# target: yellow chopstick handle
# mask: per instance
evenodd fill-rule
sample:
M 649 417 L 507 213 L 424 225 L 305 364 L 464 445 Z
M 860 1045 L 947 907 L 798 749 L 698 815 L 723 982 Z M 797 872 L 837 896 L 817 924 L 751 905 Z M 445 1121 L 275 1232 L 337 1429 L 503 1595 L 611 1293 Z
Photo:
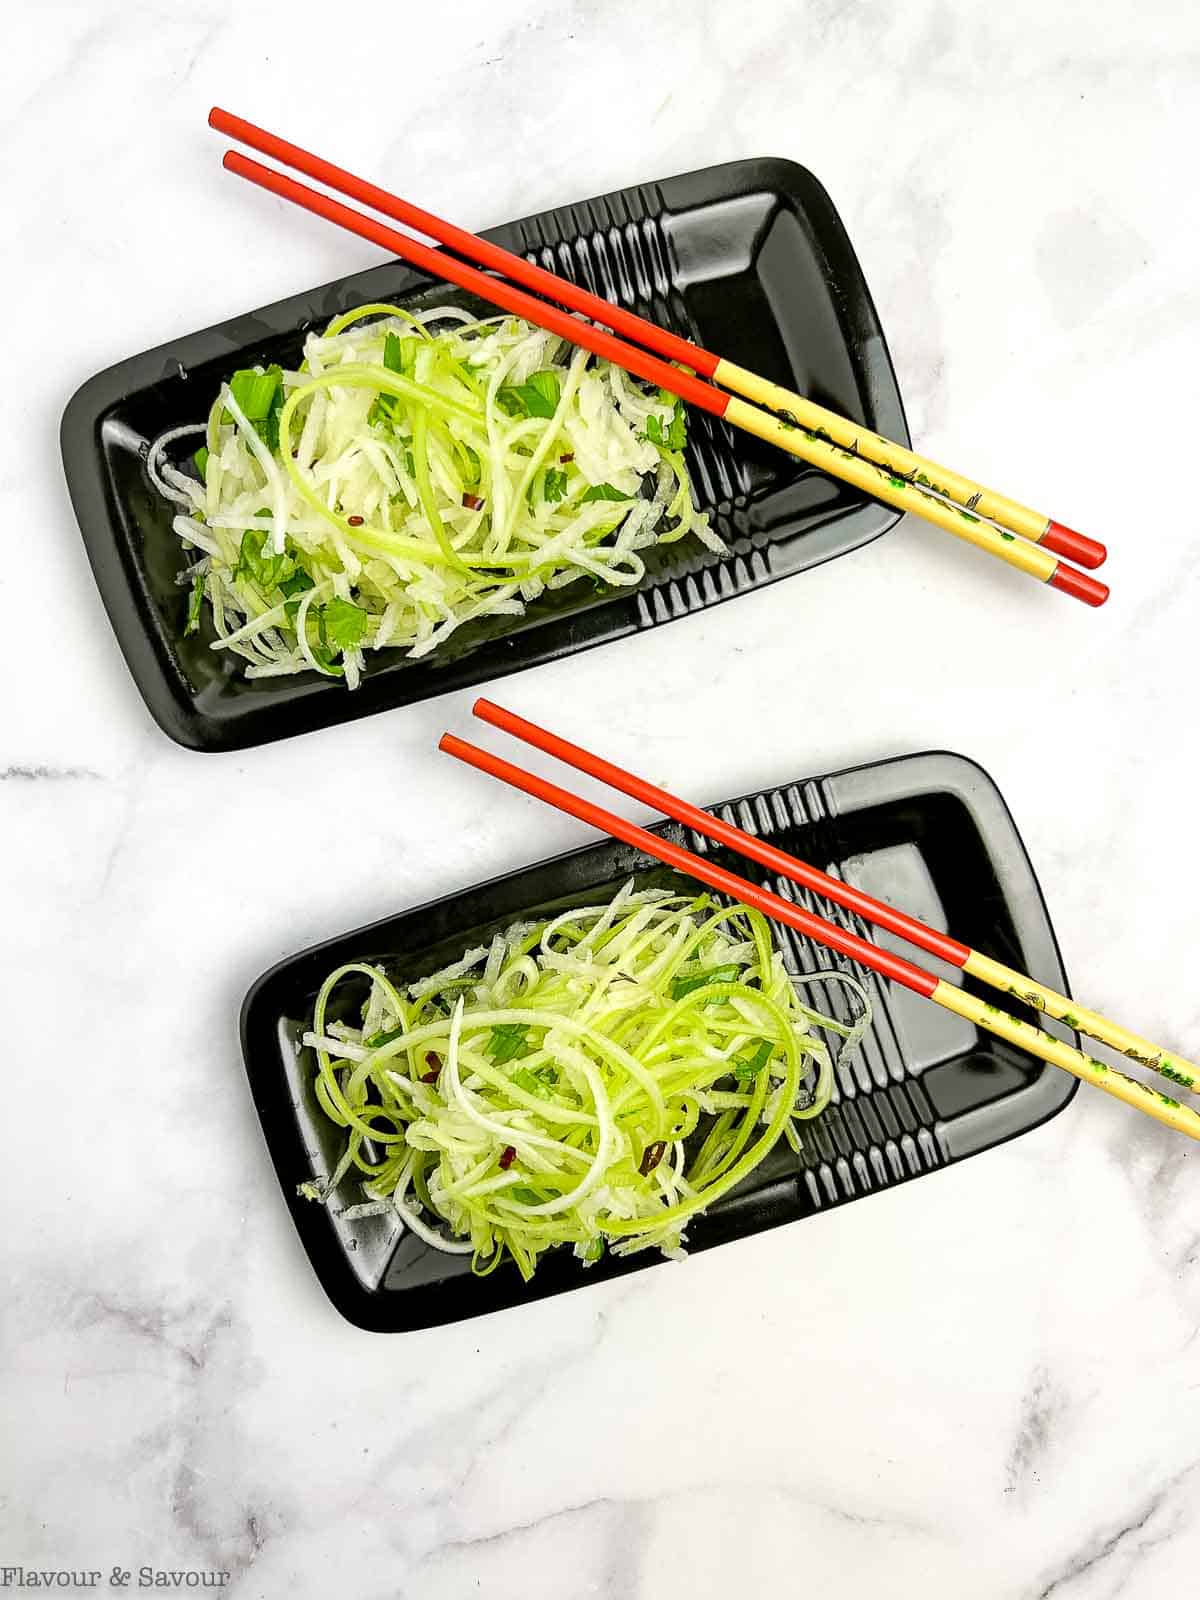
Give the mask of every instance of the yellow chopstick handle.
M 982 516 L 989 517 L 1030 540 L 1039 541 L 1047 531 L 1049 517 L 938 464 L 794 392 L 773 383 L 733 363 L 721 360 L 712 376 L 721 386 L 774 411 L 786 411 L 806 428 L 823 430 L 836 444 L 892 469 L 897 477 L 922 474 L 928 486 Z
M 1067 997 L 1036 983 L 1026 975 L 972 950 L 962 969 L 990 986 L 1009 994 L 1086 1035 L 1102 1042 L 1139 1064 L 1151 1069 L 1186 1089 L 1195 1090 L 1200 1082 L 1200 1067 L 1182 1057 L 1173 1054 Z
M 1057 1039 L 1034 1026 L 953 985 L 939 980 L 930 998 L 971 1023 L 1064 1070 L 1193 1139 L 1200 1140 L 1200 1114 L 1172 1098 Z
M 877 466 L 842 447 L 812 438 L 800 429 L 769 412 L 736 397 L 731 399 L 725 414 L 726 421 L 843 480 L 902 511 L 915 514 L 1045 583 L 1055 574 L 1058 558 L 1037 544 L 1000 530 L 964 509 L 951 507 L 934 495 L 882 472 Z

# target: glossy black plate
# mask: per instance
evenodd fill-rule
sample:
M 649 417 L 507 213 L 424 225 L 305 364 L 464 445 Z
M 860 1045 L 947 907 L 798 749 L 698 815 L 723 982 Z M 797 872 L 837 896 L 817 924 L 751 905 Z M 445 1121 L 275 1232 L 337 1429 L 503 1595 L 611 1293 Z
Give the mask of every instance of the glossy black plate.
M 321 980 L 339 963 L 365 957 L 412 981 L 447 964 L 509 923 L 608 896 L 632 875 L 647 885 L 680 880 L 625 845 L 601 843 L 517 872 L 328 941 L 276 966 L 255 984 L 242 1007 L 242 1044 L 252 1092 L 287 1204 L 325 1291 L 344 1316 L 364 1329 L 400 1331 L 447 1323 L 662 1262 L 650 1252 L 585 1269 L 567 1252 L 549 1252 L 527 1286 L 510 1262 L 482 1280 L 471 1276 L 465 1257 L 440 1254 L 382 1217 L 346 1222 L 336 1213 L 362 1199 L 355 1183 L 344 1183 L 331 1211 L 296 1196 L 300 1181 L 327 1177 L 337 1156 L 338 1135 L 313 1102 L 311 1054 L 298 1046 Z M 748 1180 L 687 1229 L 692 1252 L 816 1213 L 933 1171 L 1031 1129 L 1060 1110 L 1073 1096 L 1075 1080 L 910 993 L 844 962 L 873 995 L 874 1020 L 857 1058 L 839 1066 L 834 1102 L 804 1129 L 802 1160 L 782 1144 Z M 998 789 L 979 767 L 961 756 L 932 752 L 796 782 L 717 807 L 721 815 L 1060 990 L 1069 992 L 1050 922 L 1028 857 Z M 669 822 L 657 830 L 864 932 L 862 923 Z M 841 960 L 787 930 L 776 930 L 793 971 L 813 973 Z M 817 986 L 815 1004 L 848 1021 L 843 989 Z M 953 972 L 918 952 L 916 959 L 952 980 Z M 1040 1025 L 1069 1040 L 1075 1036 L 1044 1017 Z M 912 955 L 902 942 L 880 933 L 877 941 Z
M 707 416 L 693 416 L 689 456 L 697 493 L 731 551 L 719 558 L 689 539 L 648 554 L 646 577 L 637 590 L 597 597 L 588 585 L 574 585 L 536 603 L 522 619 L 491 618 L 459 631 L 435 656 L 411 663 L 399 651 L 379 655 L 358 692 L 319 676 L 247 681 L 228 652 L 211 652 L 211 623 L 185 640 L 186 595 L 175 582 L 183 560 L 169 505 L 154 492 L 143 465 L 150 440 L 170 427 L 205 419 L 220 380 L 242 365 L 275 361 L 296 365 L 305 332 L 353 305 L 382 300 L 432 304 L 470 299 L 392 262 L 185 337 L 92 377 L 72 398 L 64 415 L 60 440 L 68 485 L 99 589 L 132 675 L 157 723 L 179 743 L 201 750 L 241 749 L 469 686 L 670 620 L 845 553 L 886 531 L 898 514 L 842 484 Z M 845 231 L 824 189 L 805 168 L 780 160 L 758 158 L 642 185 L 492 229 L 487 236 L 897 440 L 908 440 L 899 394 L 875 309 Z

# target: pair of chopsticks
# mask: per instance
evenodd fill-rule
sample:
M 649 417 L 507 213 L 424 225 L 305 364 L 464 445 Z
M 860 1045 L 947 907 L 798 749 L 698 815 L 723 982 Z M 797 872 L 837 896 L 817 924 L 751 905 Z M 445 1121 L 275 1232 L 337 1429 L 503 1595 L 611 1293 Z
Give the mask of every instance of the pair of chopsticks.
M 580 820 L 861 964 L 1042 1060 L 1059 1067 L 1193 1139 L 1200 1139 L 1200 1114 L 1171 1096 L 1114 1068 L 911 962 L 621 817 L 447 732 L 438 743 L 441 750 Z M 1200 1081 L 1200 1068 L 1001 963 L 840 880 L 483 698 L 474 703 L 475 716 L 765 867 L 778 876 L 808 888 L 987 985 L 1099 1041 L 1184 1088 L 1195 1089 Z
M 212 108 L 208 123 L 220 132 L 373 209 L 402 222 L 504 278 L 498 279 L 441 250 L 436 250 L 239 153 L 226 151 L 223 165 L 233 173 L 388 250 L 431 276 L 445 279 L 653 383 L 691 405 L 771 443 L 901 511 L 913 513 L 1028 574 L 1094 607 L 1105 603 L 1109 588 L 1066 562 L 1065 556 L 1093 569 L 1106 559 L 1105 547 L 1049 517 L 934 462 L 491 243 L 484 240 L 220 108 Z M 586 324 L 560 307 L 593 319 Z M 527 294 L 504 277 L 536 292 Z

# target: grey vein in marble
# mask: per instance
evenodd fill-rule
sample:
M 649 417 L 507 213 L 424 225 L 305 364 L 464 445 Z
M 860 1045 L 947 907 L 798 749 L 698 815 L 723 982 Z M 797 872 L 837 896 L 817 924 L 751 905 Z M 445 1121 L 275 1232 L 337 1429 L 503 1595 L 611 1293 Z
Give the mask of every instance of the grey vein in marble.
M 1176 1490 L 1197 1471 L 1198 1463 L 1176 1474 L 1151 1495 L 1139 1500 L 1128 1518 L 1111 1531 L 1106 1530 L 1095 1535 L 1034 1593 L 1034 1600 L 1051 1600 L 1051 1596 L 1062 1596 L 1074 1585 L 1104 1567 L 1106 1575 L 1116 1556 L 1125 1560 L 1125 1570 L 1107 1592 L 1110 1597 L 1124 1592 L 1135 1575 L 1138 1564 L 1147 1553 L 1174 1537 L 1185 1524 L 1184 1509 L 1175 1502 Z M 1164 1510 L 1171 1512 L 1161 1527 L 1152 1526 Z M 1134 1536 L 1144 1532 L 1146 1537 L 1137 1541 Z
M 23 782 L 51 781 L 56 782 L 100 779 L 103 775 L 89 767 L 75 766 L 55 766 L 40 764 L 11 764 L 0 769 L 0 782 L 8 781 Z

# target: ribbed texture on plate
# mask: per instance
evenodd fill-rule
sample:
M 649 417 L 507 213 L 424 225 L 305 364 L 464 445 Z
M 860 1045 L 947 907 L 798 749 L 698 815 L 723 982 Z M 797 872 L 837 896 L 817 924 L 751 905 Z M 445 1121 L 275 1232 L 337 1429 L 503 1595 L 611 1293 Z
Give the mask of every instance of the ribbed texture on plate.
M 870 971 L 778 924 L 774 929 L 789 971 L 800 974 L 842 969 L 864 985 L 872 1002 L 872 1023 L 852 1061 L 838 1066 L 832 1104 L 817 1120 L 800 1124 L 802 1183 L 813 1206 L 820 1207 L 861 1196 L 944 1164 L 933 1130 L 936 1116 L 917 1078 L 908 1072 L 892 1016 L 888 988 Z M 766 836 L 783 849 L 778 833 L 791 829 L 809 829 L 808 857 L 828 813 L 819 781 L 763 793 L 738 805 L 715 808 L 713 814 L 755 836 Z M 861 919 L 790 881 L 755 872 L 753 865 L 739 858 L 730 863 L 734 871 L 757 877 L 778 895 L 866 938 L 872 932 Z M 813 1008 L 849 1024 L 855 1014 L 852 1000 L 841 984 L 814 983 L 799 992 Z M 689 831 L 686 845 L 700 855 L 715 853 L 709 840 Z M 839 1036 L 825 1034 L 836 1059 Z M 837 865 L 816 861 L 824 870 L 837 877 Z
M 662 223 L 667 208 L 657 185 L 648 185 L 568 208 L 519 229 L 519 247 L 528 259 L 697 342 L 699 331 L 690 317 L 683 296 L 676 290 L 669 242 Z M 688 459 L 699 505 L 709 513 L 714 528 L 727 543 L 744 542 L 749 531 L 743 514 L 749 501 L 749 482 L 735 446 L 733 429 L 707 414 L 690 413 Z M 696 608 L 683 602 L 679 580 L 664 580 L 656 585 L 652 578 L 639 596 L 639 620 L 644 627 Z M 744 570 L 721 576 L 744 556 L 744 550 L 723 559 L 702 551 L 695 556 L 699 575 L 714 581 L 706 602 L 750 586 Z M 660 590 L 672 591 L 664 609 L 641 603 Z M 769 573 L 769 556 L 755 551 L 760 577 Z

